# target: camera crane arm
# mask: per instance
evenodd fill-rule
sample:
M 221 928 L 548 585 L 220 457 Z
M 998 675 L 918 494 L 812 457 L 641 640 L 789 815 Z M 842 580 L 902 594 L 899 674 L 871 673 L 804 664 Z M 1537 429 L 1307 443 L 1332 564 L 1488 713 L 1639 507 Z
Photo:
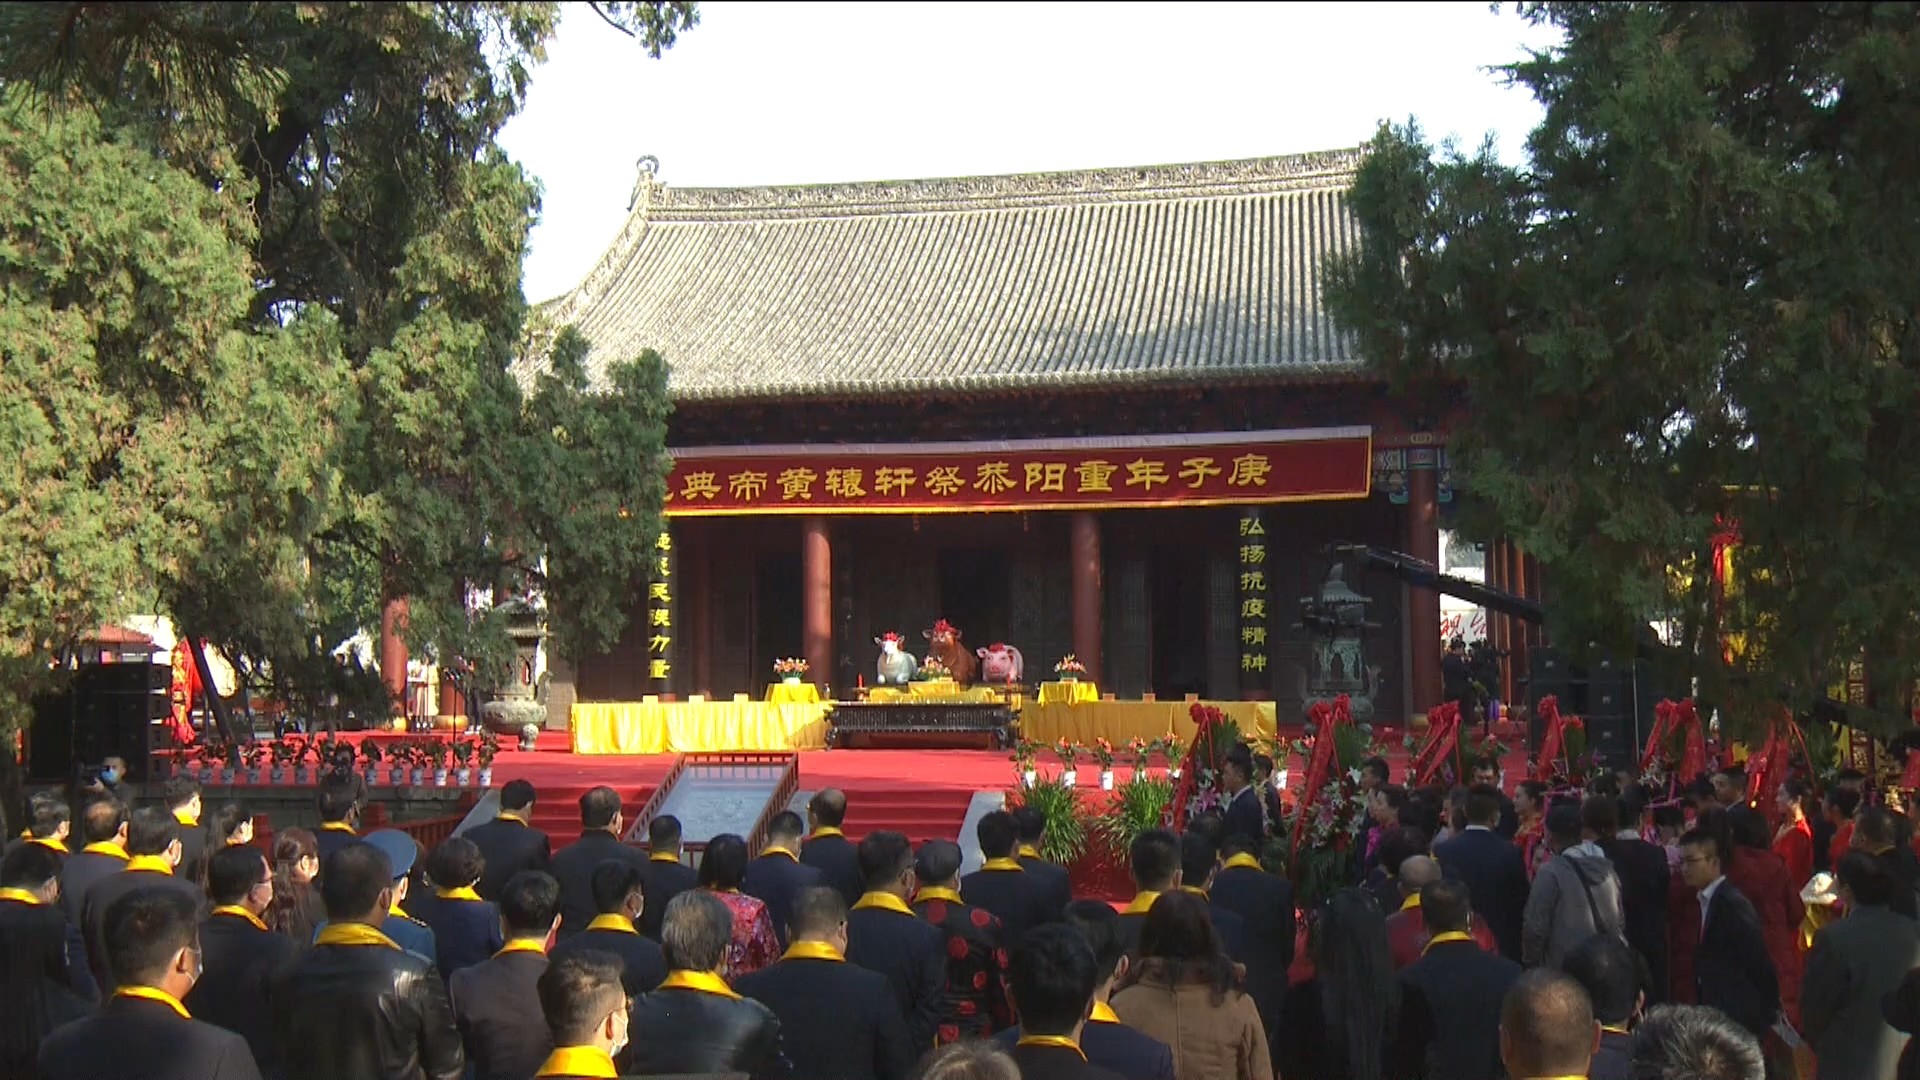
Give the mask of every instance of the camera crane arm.
M 1359 544 L 1333 545 L 1335 553 L 1360 557 L 1364 569 L 1376 569 L 1391 573 L 1410 585 L 1472 602 L 1493 611 L 1536 624 L 1545 622 L 1545 608 L 1538 602 L 1465 579 L 1439 573 L 1431 564 L 1404 554 Z

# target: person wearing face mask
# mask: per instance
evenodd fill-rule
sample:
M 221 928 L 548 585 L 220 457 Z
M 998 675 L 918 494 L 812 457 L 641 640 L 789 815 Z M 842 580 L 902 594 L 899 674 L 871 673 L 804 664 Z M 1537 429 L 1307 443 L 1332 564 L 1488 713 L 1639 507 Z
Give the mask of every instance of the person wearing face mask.
M 127 850 L 129 858 L 121 872 L 106 876 L 89 887 L 81 906 L 83 933 L 94 974 L 102 993 L 111 993 L 116 986 L 105 948 L 105 915 L 114 902 L 138 888 L 150 886 L 173 889 L 193 902 L 197 913 L 204 911 L 204 895 L 199 887 L 176 874 L 182 858 L 178 823 L 169 811 L 156 808 L 144 808 L 133 813 L 127 828 Z
M 621 982 L 618 957 L 586 948 L 569 954 L 555 956 L 537 982 L 537 995 L 554 1047 L 535 1074 L 536 1080 L 600 1080 L 617 1076 L 613 1057 L 621 1052 L 629 1039 L 629 1001 Z
M 272 932 L 263 917 L 273 903 L 274 879 L 263 852 L 251 846 L 228 846 L 213 853 L 206 869 L 207 889 L 214 907 L 200 929 L 203 973 L 183 1002 L 195 1017 L 243 1036 L 264 1073 L 275 1071 L 267 1005 L 267 984 L 272 973 L 296 955 L 294 943 L 286 936 Z
M 124 1080 L 260 1080 L 261 1073 L 243 1036 L 195 1019 L 183 1002 L 201 976 L 201 951 L 196 935 L 199 918 L 196 904 L 189 894 L 164 884 L 146 884 L 115 898 L 102 917 L 102 938 L 106 961 L 118 988 L 95 1015 L 68 1024 L 52 1032 L 42 1044 L 38 1064 L 44 1080 L 92 1080 L 109 1076 Z
M 343 1077 L 381 1077 L 390 1080 L 459 1080 L 466 1071 L 465 1057 L 444 984 L 427 960 L 401 948 L 381 930 L 393 905 L 393 874 L 390 859 L 376 846 L 356 839 L 335 851 L 322 865 L 321 891 L 328 922 L 299 961 L 276 972 L 269 985 L 270 1024 L 275 1045 L 288 1050 L 280 1063 L 283 1080 L 336 1080 Z
M 629 997 L 635 997 L 655 989 L 669 973 L 659 944 L 639 932 L 637 925 L 646 904 L 643 870 L 624 860 L 605 860 L 595 867 L 591 876 L 591 892 L 600 913 L 580 932 L 561 941 L 549 954 L 555 959 L 583 949 L 615 955 L 623 965 L 621 980 Z

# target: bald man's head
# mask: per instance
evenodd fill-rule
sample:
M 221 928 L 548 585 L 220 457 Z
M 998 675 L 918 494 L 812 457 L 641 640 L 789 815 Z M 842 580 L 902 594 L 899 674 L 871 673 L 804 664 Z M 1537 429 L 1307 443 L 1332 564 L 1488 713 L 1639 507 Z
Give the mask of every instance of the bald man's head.
M 1400 865 L 1398 876 L 1398 884 L 1402 896 L 1413 896 L 1426 886 L 1440 880 L 1442 876 L 1438 863 L 1427 855 L 1414 855 L 1404 860 Z
M 1526 971 L 1514 984 L 1503 1001 L 1500 1028 L 1501 1057 L 1511 1077 L 1586 1076 L 1601 1036 L 1586 990 L 1575 980 L 1560 972 L 1542 968 Z

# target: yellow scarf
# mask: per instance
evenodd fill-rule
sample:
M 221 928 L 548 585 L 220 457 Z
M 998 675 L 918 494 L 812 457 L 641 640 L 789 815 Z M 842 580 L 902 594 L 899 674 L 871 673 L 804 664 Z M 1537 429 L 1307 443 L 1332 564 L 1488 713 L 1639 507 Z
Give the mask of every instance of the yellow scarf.
M 124 986 L 115 991 L 115 997 L 156 1001 L 167 1005 L 182 1019 L 191 1020 L 192 1016 L 179 1000 L 165 991 L 157 988 L 142 986 Z
M 1071 1050 L 1077 1054 L 1083 1062 L 1087 1060 L 1085 1054 L 1074 1040 L 1068 1036 L 1052 1035 L 1025 1035 L 1018 1040 L 1017 1046 L 1025 1047 L 1030 1046 L 1063 1047 Z
M 843 831 L 839 827 L 824 826 L 815 829 L 809 836 L 808 839 L 816 839 L 824 837 L 844 837 Z
M 1161 893 L 1153 891 L 1140 891 L 1133 899 L 1123 914 L 1145 914 L 1150 911 L 1153 904 L 1159 897 Z
M 103 841 L 88 844 L 83 848 L 83 852 L 111 857 L 126 861 L 130 857 L 125 849 L 119 844 L 113 841 Z
M 315 939 L 314 945 L 367 946 L 380 946 L 398 951 L 400 947 L 377 929 L 363 924 L 347 923 L 332 923 L 323 928 Z
M 463 886 L 455 888 L 436 889 L 436 894 L 439 899 L 448 900 L 478 901 L 481 899 L 471 886 Z
M 618 1080 L 618 1072 L 611 1057 L 601 1048 L 589 1046 L 555 1048 L 547 1057 L 535 1075 L 536 1079 L 546 1077 L 586 1077 L 598 1080 Z
M 65 842 L 58 837 L 40 838 L 31 838 L 28 842 L 43 846 L 62 854 L 69 854 L 69 849 Z
M 173 865 L 162 856 L 154 855 L 142 855 L 130 857 L 124 871 L 128 872 L 139 871 L 158 873 L 171 876 L 174 871 Z
M 1416 892 L 1406 897 L 1398 910 L 1403 911 L 1421 908 L 1421 899 L 1420 894 Z
M 526 826 L 530 823 L 516 812 L 503 810 L 497 813 L 497 819 L 514 823 Z
M 927 886 L 919 889 L 916 893 L 915 898 L 916 902 L 922 901 L 939 900 L 957 904 L 965 904 L 960 894 L 951 889 L 937 886 Z
M 1602 1025 L 1602 1032 L 1611 1033 L 1624 1036 L 1631 1034 L 1629 1030 L 1625 1027 L 1610 1026 Z
M 874 891 L 865 893 L 853 906 L 854 911 L 876 908 L 895 912 L 911 916 L 913 914 L 910 907 L 903 900 L 891 893 Z
M 669 973 L 665 980 L 659 985 L 659 989 L 684 989 L 713 994 L 738 1000 L 740 995 L 731 990 L 722 978 L 709 972 L 701 972 L 686 970 L 676 970 Z
M 650 861 L 657 862 L 678 863 L 680 860 L 679 856 L 674 854 L 654 853 L 649 856 Z
M 504 946 L 492 955 L 496 958 L 507 954 L 524 952 L 535 953 L 544 955 L 546 951 L 545 939 L 520 938 L 507 941 Z
M 30 906 L 39 906 L 44 902 L 35 894 L 27 889 L 11 888 L 0 888 L 0 901 L 11 901 L 20 903 Z
M 631 919 L 619 913 L 608 913 L 597 916 L 587 925 L 586 930 L 590 931 L 601 930 L 631 934 L 638 933 Z
M 1436 945 L 1449 942 L 1473 942 L 1472 936 L 1466 932 L 1450 931 L 1434 935 L 1422 950 L 1423 956 Z
M 418 920 L 414 919 L 402 908 L 398 902 L 395 902 L 390 905 L 389 912 L 389 917 L 395 917 L 418 923 Z
M 357 835 L 356 830 L 350 825 L 344 822 L 332 821 L 334 822 L 323 822 L 320 826 L 321 830 L 333 832 L 344 832 L 350 835 Z
M 796 862 L 798 861 L 796 853 L 784 847 L 770 845 L 762 851 L 762 857 L 777 855 L 784 856 Z
M 782 956 L 781 960 L 800 959 L 808 959 L 844 962 L 844 956 L 831 943 L 814 941 L 794 941 Z
M 260 931 L 269 931 L 267 925 L 252 912 L 244 907 L 237 905 L 223 905 L 212 909 L 210 915 L 224 915 L 242 918 L 251 923 Z
M 1246 868 L 1258 870 L 1264 870 L 1258 859 L 1250 854 L 1241 853 L 1228 858 L 1223 865 L 1223 869 Z
M 1096 1001 L 1093 1005 L 1092 1011 L 1089 1018 L 1090 1022 L 1118 1024 L 1120 1019 L 1108 1003 Z
M 182 810 L 176 810 L 173 812 L 176 821 L 181 825 L 191 828 L 195 828 L 199 827 L 199 822 L 197 818 Z
M 1204 888 L 1185 885 L 1181 885 L 1180 891 L 1199 896 L 1204 899 L 1210 899 L 1208 890 Z
M 1004 871 L 1023 872 L 1024 868 L 1015 858 L 1004 857 L 985 860 L 981 870 L 988 871 Z
M 1021 858 L 1031 858 L 1044 860 L 1044 857 L 1038 849 L 1031 845 L 1021 844 L 1017 851 L 1017 856 Z

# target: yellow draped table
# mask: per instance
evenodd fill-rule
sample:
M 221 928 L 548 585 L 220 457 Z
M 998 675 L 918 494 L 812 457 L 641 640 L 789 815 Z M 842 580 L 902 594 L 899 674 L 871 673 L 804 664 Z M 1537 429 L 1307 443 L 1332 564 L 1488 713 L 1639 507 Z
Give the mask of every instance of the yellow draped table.
M 803 681 L 791 683 L 783 681 L 767 685 L 764 699 L 767 703 L 779 705 L 797 704 L 810 705 L 818 704 L 821 700 L 816 686 L 809 682 Z
M 1020 737 L 1034 742 L 1051 743 L 1063 738 L 1088 745 L 1101 736 L 1118 746 L 1136 737 L 1148 741 L 1175 734 L 1190 745 L 1197 729 L 1190 715 L 1192 703 L 1181 701 L 1097 701 L 1079 704 L 1051 704 L 1040 701 L 1028 706 L 1021 715 Z M 1231 702 L 1205 701 L 1236 722 L 1244 736 L 1271 740 L 1275 728 L 1276 706 L 1271 702 Z
M 799 704 L 742 701 L 575 703 L 570 714 L 572 751 L 581 754 L 651 754 L 714 751 L 777 751 L 825 748 L 829 706 L 823 703 Z
M 962 688 L 953 680 L 930 680 L 910 683 L 904 689 L 895 687 L 875 687 L 868 690 L 866 700 L 873 703 L 923 702 L 928 703 L 990 703 L 1002 700 L 1004 695 L 990 687 L 978 686 Z
M 1086 680 L 1042 682 L 1038 688 L 1038 702 L 1042 705 L 1073 705 L 1099 702 L 1100 697 L 1097 685 Z

